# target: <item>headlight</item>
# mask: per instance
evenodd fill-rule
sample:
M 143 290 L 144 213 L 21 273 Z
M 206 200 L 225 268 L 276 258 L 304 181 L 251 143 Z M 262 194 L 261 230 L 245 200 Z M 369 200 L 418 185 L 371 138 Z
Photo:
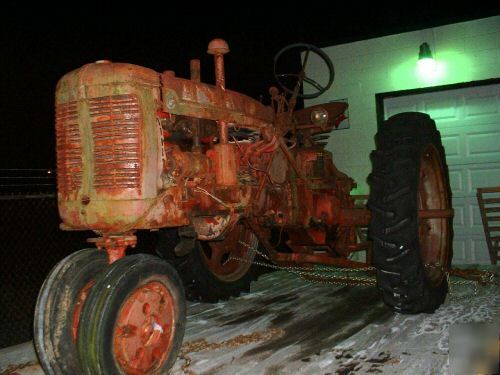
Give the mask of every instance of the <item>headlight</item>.
M 328 120 L 328 112 L 323 108 L 316 108 L 318 109 L 314 109 L 311 113 L 311 120 L 313 124 L 326 124 Z

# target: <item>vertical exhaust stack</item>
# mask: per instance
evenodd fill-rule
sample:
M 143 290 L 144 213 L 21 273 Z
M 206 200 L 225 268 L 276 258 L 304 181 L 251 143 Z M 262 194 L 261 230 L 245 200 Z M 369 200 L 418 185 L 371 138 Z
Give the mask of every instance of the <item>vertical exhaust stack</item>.
M 200 135 L 200 119 L 196 118 L 197 119 L 193 119 L 193 140 L 192 151 L 197 153 L 201 152 Z M 201 82 L 201 74 L 200 59 L 192 59 L 190 62 L 190 79 L 195 82 Z
M 236 154 L 235 145 L 229 143 L 228 127 L 228 123 L 224 121 L 218 121 L 219 129 L 219 143 L 215 145 L 209 154 L 212 160 L 214 165 L 217 185 L 226 192 L 225 196 L 231 201 L 239 201 Z M 225 90 L 224 54 L 230 51 L 227 42 L 221 39 L 213 39 L 208 46 L 208 54 L 214 55 L 216 87 L 221 90 Z
M 223 55 L 230 51 L 227 42 L 221 39 L 213 39 L 209 44 L 207 53 L 214 55 L 215 71 L 216 85 L 220 90 L 225 90 L 225 78 L 224 63 L 224 59 Z M 219 125 L 220 143 L 224 144 L 228 143 L 228 129 L 226 121 L 219 121 Z

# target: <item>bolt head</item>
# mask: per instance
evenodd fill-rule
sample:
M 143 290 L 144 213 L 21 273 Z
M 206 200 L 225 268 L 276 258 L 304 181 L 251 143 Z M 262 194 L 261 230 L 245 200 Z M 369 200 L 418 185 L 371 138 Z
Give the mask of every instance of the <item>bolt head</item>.
M 229 52 L 229 47 L 226 41 L 222 39 L 216 38 L 218 39 L 214 39 L 209 43 L 207 53 L 210 54 L 214 55 L 221 54 L 225 54 Z

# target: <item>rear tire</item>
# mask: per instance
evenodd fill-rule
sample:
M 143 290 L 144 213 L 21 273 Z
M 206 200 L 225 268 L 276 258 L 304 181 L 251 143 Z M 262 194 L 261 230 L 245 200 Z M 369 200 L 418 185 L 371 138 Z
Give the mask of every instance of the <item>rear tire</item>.
M 451 194 L 444 150 L 434 122 L 428 115 L 420 113 L 402 113 L 392 117 L 385 122 L 376 136 L 377 149 L 371 155 L 373 171 L 368 180 L 371 190 L 368 206 L 372 212 L 372 217 L 369 227 L 369 235 L 373 242 L 374 265 L 377 269 L 377 284 L 382 293 L 384 302 L 397 312 L 413 314 L 423 312 L 432 313 L 444 302 L 448 289 L 446 274 L 449 270 L 452 256 L 451 251 L 452 230 L 451 215 Z M 424 212 L 438 210 L 449 212 L 439 217 L 423 218 Z
M 156 251 L 177 269 L 183 281 L 187 299 L 191 301 L 200 301 L 214 303 L 220 300 L 227 300 L 231 297 L 237 297 L 243 292 L 249 292 L 252 281 L 256 280 L 260 273 L 258 267 L 252 264 L 256 253 L 238 242 L 241 241 L 256 249 L 259 244 L 255 235 L 242 224 L 238 224 L 222 241 L 196 241 L 193 249 L 188 255 L 177 257 L 174 252 L 176 234 L 170 228 L 160 232 L 161 239 L 158 243 L 162 246 Z M 231 256 L 243 259 L 242 261 L 231 260 Z

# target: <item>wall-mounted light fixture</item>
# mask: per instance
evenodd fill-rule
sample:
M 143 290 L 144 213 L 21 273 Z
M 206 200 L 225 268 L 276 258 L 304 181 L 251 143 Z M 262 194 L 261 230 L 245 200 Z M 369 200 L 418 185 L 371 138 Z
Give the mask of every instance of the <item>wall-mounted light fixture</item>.
M 419 53 L 417 65 L 419 74 L 424 77 L 429 77 L 434 75 L 436 71 L 436 62 L 433 56 L 428 43 L 425 42 L 420 45 L 419 49 Z

